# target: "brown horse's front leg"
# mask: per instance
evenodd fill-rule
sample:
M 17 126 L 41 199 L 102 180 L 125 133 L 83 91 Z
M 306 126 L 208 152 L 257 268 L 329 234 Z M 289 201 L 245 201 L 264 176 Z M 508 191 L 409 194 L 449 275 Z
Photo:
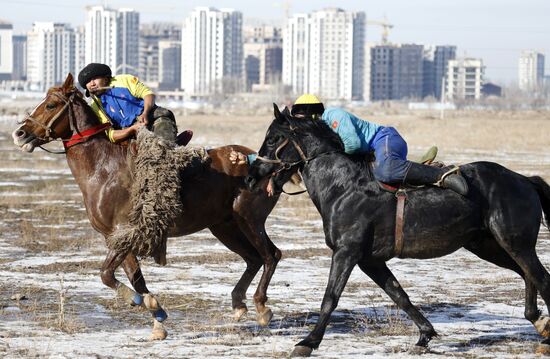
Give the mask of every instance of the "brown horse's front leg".
M 132 254 L 128 254 L 122 264 L 122 266 L 129 280 L 136 292 L 142 295 L 149 293 L 146 283 L 142 274 L 139 263 L 136 257 Z
M 133 306 L 143 304 L 143 296 L 135 292 L 127 286 L 116 279 L 114 274 L 116 270 L 126 259 L 129 255 L 126 253 L 122 253 L 110 250 L 107 255 L 101 270 L 101 278 L 103 283 L 116 291 L 118 296 L 122 298 L 126 302 Z

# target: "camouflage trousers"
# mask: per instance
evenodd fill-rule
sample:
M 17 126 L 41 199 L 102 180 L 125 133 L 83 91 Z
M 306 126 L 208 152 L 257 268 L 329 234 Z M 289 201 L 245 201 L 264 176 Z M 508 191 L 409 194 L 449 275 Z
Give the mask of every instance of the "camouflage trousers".
M 171 142 L 175 142 L 178 130 L 176 124 L 175 117 L 171 110 L 161 107 L 157 106 L 153 109 L 152 116 L 152 123 L 151 120 L 147 127 L 154 132 L 154 134 L 166 140 Z

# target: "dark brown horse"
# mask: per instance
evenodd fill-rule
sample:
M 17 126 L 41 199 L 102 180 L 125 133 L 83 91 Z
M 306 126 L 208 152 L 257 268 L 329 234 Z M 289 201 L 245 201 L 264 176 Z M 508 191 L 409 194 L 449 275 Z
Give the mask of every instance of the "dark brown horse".
M 232 305 L 237 320 L 248 310 L 245 301 L 247 289 L 260 268 L 265 267 L 254 297 L 258 322 L 267 326 L 272 316 L 271 310 L 265 306 L 267 299 L 266 291 L 281 254 L 266 233 L 264 225 L 267 217 L 277 202 L 278 197 L 267 197 L 265 192 L 252 192 L 246 189 L 243 180 L 247 173 L 247 165 L 233 165 L 229 160 L 229 152 L 233 149 L 245 153 L 252 153 L 250 149 L 240 146 L 226 146 L 208 150 L 209 160 L 200 174 L 183 178 L 184 189 L 181 194 L 183 216 L 175 221 L 175 225 L 170 232 L 170 236 L 182 236 L 207 228 L 228 248 L 242 257 L 246 264 L 246 269 L 232 292 Z M 12 134 L 15 144 L 25 151 L 32 152 L 36 147 L 56 139 L 61 139 L 65 145 L 68 164 L 81 191 L 91 226 L 105 236 L 109 236 L 120 225 L 128 222 L 130 207 L 129 195 L 131 179 L 130 167 L 127 161 L 128 147 L 110 142 L 105 134 L 104 128 L 73 84 L 73 77 L 70 73 L 62 86 L 50 88 L 45 98 Z M 140 305 L 150 310 L 155 320 L 152 339 L 164 339 L 166 332 L 160 323 L 166 318 L 166 314 L 148 290 L 135 255 L 109 250 L 101 270 L 101 278 L 104 284 L 117 291 L 119 295 L 132 305 Z M 136 292 L 117 280 L 114 274 L 118 266 L 122 266 Z

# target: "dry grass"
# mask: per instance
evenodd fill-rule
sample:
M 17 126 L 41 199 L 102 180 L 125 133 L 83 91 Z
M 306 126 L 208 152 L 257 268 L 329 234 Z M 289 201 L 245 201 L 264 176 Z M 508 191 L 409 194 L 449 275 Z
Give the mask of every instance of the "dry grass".
M 58 330 L 70 334 L 76 333 L 85 329 L 85 325 L 78 319 L 76 304 L 72 303 L 71 298 L 67 289 L 63 287 L 63 281 L 61 278 L 59 291 L 48 290 L 37 287 L 24 287 L 16 288 L 17 292 L 7 293 L 12 297 L 15 295 L 22 296 L 23 299 L 15 301 L 15 305 L 21 310 L 17 315 L 25 319 L 29 319 L 38 325 L 48 329 Z

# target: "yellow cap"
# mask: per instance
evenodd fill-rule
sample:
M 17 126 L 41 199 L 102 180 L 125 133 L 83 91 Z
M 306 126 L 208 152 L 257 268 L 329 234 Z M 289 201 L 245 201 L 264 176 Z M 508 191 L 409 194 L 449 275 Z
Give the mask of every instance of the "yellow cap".
M 303 94 L 295 101 L 294 105 L 311 104 L 320 104 L 321 102 L 318 98 L 317 96 L 310 94 Z

